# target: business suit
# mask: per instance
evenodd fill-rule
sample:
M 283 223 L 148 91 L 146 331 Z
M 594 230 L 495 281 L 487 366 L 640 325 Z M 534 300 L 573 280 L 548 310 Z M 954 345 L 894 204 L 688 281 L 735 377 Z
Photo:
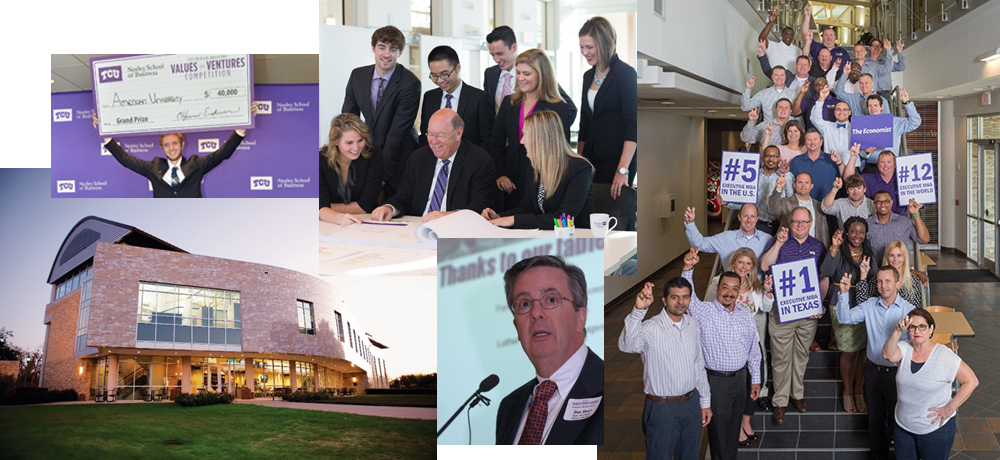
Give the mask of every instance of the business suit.
M 491 104 L 495 104 L 495 97 L 499 82 L 501 70 L 498 64 L 487 68 L 484 72 L 484 89 Z M 576 119 L 578 111 L 573 101 L 557 82 L 557 87 L 561 98 L 567 103 L 568 107 L 569 125 Z M 516 77 L 512 82 L 512 94 L 516 89 Z M 512 69 L 512 73 L 516 74 L 516 69 Z
M 502 210 L 506 210 L 517 206 L 523 197 L 525 188 L 533 182 L 533 171 L 524 146 L 520 144 L 520 132 L 519 123 L 523 100 L 511 106 L 511 96 L 507 96 L 503 100 L 494 125 L 489 145 L 490 152 L 496 164 L 496 172 L 495 179 L 506 176 L 513 182 L 516 188 L 511 194 L 503 193 L 503 200 Z M 555 111 L 562 121 L 565 136 L 568 143 L 570 136 L 570 126 L 573 121 L 568 110 L 568 105 L 564 102 L 551 102 L 539 100 L 531 113 L 546 110 Z
M 553 219 L 558 218 L 564 213 L 574 218 L 574 225 L 578 228 L 589 228 L 589 217 L 593 212 L 593 168 L 585 159 L 571 157 L 567 169 L 554 193 L 548 198 L 543 201 L 545 212 L 539 209 L 538 202 L 538 183 L 532 180 L 531 185 L 526 187 L 521 204 L 516 208 L 499 213 L 501 217 L 514 215 L 514 221 L 513 228 L 534 228 L 546 230 L 551 230 L 555 227 Z
M 383 180 L 392 192 L 400 186 L 403 168 L 409 156 L 418 146 L 414 124 L 419 104 L 421 84 L 418 78 L 401 64 L 397 64 L 390 79 L 385 85 L 381 100 L 373 112 L 371 105 L 371 92 L 372 80 L 375 64 L 354 69 L 348 83 L 342 112 L 362 115 L 371 134 L 375 150 L 382 154 L 384 165 Z
M 603 445 L 604 419 L 603 415 L 604 361 L 588 348 L 587 356 L 578 378 L 566 397 L 560 409 L 545 441 L 545 445 Z M 532 379 L 506 396 L 502 401 L 497 412 L 496 445 L 512 445 L 518 436 L 521 420 L 528 407 L 535 386 L 539 383 L 536 377 Z M 564 419 L 567 404 L 570 399 L 586 399 L 602 397 L 602 399 L 597 408 L 591 416 L 583 420 L 569 421 Z
M 489 205 L 489 197 L 494 186 L 493 171 L 493 163 L 486 151 L 463 140 L 456 154 L 453 158 L 454 163 L 448 177 L 447 185 L 446 204 L 448 211 L 467 209 L 480 213 Z M 434 171 L 438 160 L 428 145 L 417 149 L 409 158 L 398 193 L 386 202 L 404 215 L 423 215 L 431 189 L 436 180 Z
M 172 188 L 171 184 L 163 180 L 163 177 L 171 167 L 169 161 L 163 157 L 156 157 L 151 161 L 141 160 L 125 152 L 114 138 L 106 144 L 106 148 L 121 165 L 147 178 L 152 184 L 154 198 L 202 198 L 201 183 L 204 175 L 232 156 L 244 137 L 234 131 L 223 146 L 211 154 L 201 157 L 194 155 L 189 158 L 182 157 L 180 164 L 180 171 L 184 174 L 184 179 L 178 186 L 176 191 Z
M 463 82 L 457 107 L 452 106 L 464 123 L 464 130 L 462 139 L 485 149 L 484 144 L 489 140 L 495 120 L 495 115 L 493 104 L 485 92 Z M 425 93 L 422 104 L 419 142 L 420 146 L 429 145 L 426 136 L 431 116 L 440 109 L 443 92 L 442 88 L 436 88 Z
M 590 106 L 588 94 L 596 72 L 594 66 L 584 74 L 581 119 L 579 133 L 579 140 L 585 142 L 584 149 L 580 154 L 592 162 L 596 171 L 594 179 L 595 183 L 612 183 L 616 174 L 625 141 L 637 142 L 637 75 L 635 69 L 620 60 L 616 53 L 610 61 L 608 73 L 596 94 L 594 104 L 597 110 Z M 628 184 L 632 184 L 636 175 L 637 155 L 634 155 L 628 167 Z
M 795 195 L 789 197 L 781 198 L 781 191 L 776 189 L 768 199 L 768 212 L 777 219 L 780 219 L 780 226 L 785 227 L 790 229 L 789 221 L 793 210 L 800 205 L 798 199 Z M 815 238 L 822 242 L 825 247 L 829 247 L 831 243 L 831 235 L 828 226 L 827 215 L 821 212 L 821 203 L 815 199 L 810 198 L 812 204 L 811 217 L 815 224 Z
M 353 179 L 354 185 L 347 188 L 347 203 L 357 202 L 365 213 L 370 213 L 377 205 L 377 200 L 381 183 L 383 162 L 379 153 L 373 150 L 370 158 L 359 157 L 349 165 L 349 178 Z M 325 208 L 334 203 L 345 204 L 340 191 L 341 178 L 331 166 L 321 151 L 319 158 L 319 208 Z

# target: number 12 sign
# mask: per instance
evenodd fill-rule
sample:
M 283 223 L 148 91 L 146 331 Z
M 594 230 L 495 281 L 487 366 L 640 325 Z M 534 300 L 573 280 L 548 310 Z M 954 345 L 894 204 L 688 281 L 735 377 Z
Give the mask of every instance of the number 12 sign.
M 785 323 L 802 319 L 815 315 L 821 314 L 823 309 L 815 259 L 811 258 L 772 266 L 773 280 L 775 296 L 775 307 L 779 315 L 779 323 Z
M 936 188 L 934 176 L 932 153 L 923 153 L 897 157 L 896 161 L 897 165 L 896 169 L 899 203 L 906 205 L 911 197 L 921 204 L 936 203 Z

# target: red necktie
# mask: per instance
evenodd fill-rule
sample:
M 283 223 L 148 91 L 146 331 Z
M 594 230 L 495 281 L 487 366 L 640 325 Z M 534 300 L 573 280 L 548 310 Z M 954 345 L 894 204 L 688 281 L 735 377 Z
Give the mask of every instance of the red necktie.
M 534 398 L 529 407 L 529 414 L 522 432 L 519 443 L 521 445 L 537 445 L 541 444 L 547 418 L 548 406 L 549 399 L 557 388 L 556 384 L 549 380 L 545 380 L 538 387 Z

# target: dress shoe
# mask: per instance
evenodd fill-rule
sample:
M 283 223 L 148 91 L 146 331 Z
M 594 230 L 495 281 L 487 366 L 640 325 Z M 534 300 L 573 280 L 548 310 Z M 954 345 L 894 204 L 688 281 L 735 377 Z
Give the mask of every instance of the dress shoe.
M 785 407 L 774 406 L 772 416 L 774 423 L 777 425 L 783 424 L 785 421 Z
M 803 399 L 798 399 L 790 398 L 791 402 L 798 412 L 803 413 L 807 412 L 807 410 L 805 402 Z
M 758 409 L 764 412 L 769 412 L 773 410 L 773 407 L 769 397 L 759 397 L 757 401 L 757 405 Z
M 820 345 L 815 341 L 814 340 L 810 346 L 810 350 L 813 351 L 820 351 L 821 349 Z

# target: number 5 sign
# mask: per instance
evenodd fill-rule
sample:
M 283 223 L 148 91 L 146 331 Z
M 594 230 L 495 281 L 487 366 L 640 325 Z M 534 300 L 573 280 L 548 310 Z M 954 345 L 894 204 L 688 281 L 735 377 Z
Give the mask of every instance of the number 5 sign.
M 776 299 L 775 306 L 779 315 L 779 322 L 784 323 L 798 320 L 822 313 L 822 303 L 815 259 L 810 258 L 773 266 L 772 269 Z
M 932 153 L 924 153 L 897 157 L 897 181 L 899 202 L 903 204 L 908 203 L 910 198 L 914 198 L 920 204 L 936 203 L 936 191 L 933 167 Z
M 759 154 L 752 153 L 724 151 L 722 159 L 722 173 L 720 178 L 719 193 L 722 200 L 734 203 L 757 203 L 759 165 L 760 159 Z

